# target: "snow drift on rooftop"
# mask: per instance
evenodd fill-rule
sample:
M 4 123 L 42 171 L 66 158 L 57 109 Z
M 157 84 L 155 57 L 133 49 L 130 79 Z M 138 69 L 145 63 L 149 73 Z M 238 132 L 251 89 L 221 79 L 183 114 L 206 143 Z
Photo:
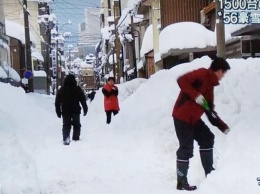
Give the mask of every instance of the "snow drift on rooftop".
M 141 48 L 140 53 L 141 57 L 142 57 L 147 53 L 152 50 L 153 50 L 153 25 L 151 24 L 146 30 L 144 35 Z
M 202 25 L 194 22 L 178 22 L 180 23 L 175 23 L 170 25 L 163 29 L 161 33 L 160 34 L 159 43 L 160 53 L 161 55 L 168 52 L 171 49 L 177 49 L 198 48 L 205 48 L 208 46 L 215 46 L 216 44 L 215 33 L 207 29 Z
M 9 20 L 5 20 L 6 35 L 7 34 L 9 36 L 19 40 L 23 43 L 21 44 L 25 44 L 25 37 L 24 26 L 22 26 L 22 25 Z M 35 46 L 36 44 L 36 40 L 33 34 L 30 31 L 30 39 Z

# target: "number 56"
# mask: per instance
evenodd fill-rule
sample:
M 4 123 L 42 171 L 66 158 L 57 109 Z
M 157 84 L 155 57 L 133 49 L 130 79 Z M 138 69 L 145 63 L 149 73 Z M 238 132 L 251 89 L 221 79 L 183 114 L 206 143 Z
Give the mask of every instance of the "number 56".
M 223 21 L 225 24 L 231 24 L 229 23 L 236 24 L 238 23 L 238 19 L 237 12 L 230 12 L 232 13 L 228 12 L 224 12 Z

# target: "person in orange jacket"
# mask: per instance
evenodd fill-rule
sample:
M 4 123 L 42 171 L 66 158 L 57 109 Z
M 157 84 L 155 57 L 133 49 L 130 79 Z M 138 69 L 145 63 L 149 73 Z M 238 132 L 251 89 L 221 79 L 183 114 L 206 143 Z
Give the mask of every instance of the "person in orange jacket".
M 113 115 L 116 115 L 119 111 L 120 110 L 117 96 L 118 96 L 118 90 L 117 86 L 113 85 L 115 84 L 115 78 L 113 77 L 109 77 L 107 81 L 107 84 L 102 88 L 102 92 L 104 95 L 104 107 L 106 114 L 107 120 L 106 118 L 106 122 L 108 125 L 111 121 L 111 116 L 113 112 Z

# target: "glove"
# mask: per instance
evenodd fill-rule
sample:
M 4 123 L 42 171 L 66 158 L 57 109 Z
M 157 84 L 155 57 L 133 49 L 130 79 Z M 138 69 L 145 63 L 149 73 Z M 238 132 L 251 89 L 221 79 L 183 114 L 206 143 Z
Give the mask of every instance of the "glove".
M 205 98 L 200 94 L 197 98 L 196 96 L 195 102 L 203 107 L 204 109 L 209 111 L 210 109 L 209 110 L 209 105 Z
M 58 118 L 61 118 L 61 112 L 56 112 Z
M 230 131 L 229 127 L 228 129 L 227 129 L 223 132 L 226 136 Z
M 219 124 L 217 127 L 226 135 L 230 132 L 230 130 L 227 124 L 225 123 L 221 120 L 220 119 Z
M 227 134 L 230 130 L 227 124 L 222 121 L 218 116 L 215 111 L 207 111 L 205 112 L 208 119 L 213 126 L 215 126 L 221 131 L 225 134 Z
M 87 115 L 87 111 L 84 111 L 83 116 L 86 116 Z

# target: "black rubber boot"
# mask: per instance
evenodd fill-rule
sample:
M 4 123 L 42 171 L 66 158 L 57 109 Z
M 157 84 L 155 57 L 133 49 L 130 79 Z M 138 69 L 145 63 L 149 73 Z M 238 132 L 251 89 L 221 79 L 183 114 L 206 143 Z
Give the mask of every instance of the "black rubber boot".
M 200 154 L 202 165 L 204 169 L 206 177 L 209 173 L 211 173 L 212 170 L 216 170 L 213 167 L 213 149 L 200 149 Z
M 177 161 L 177 190 L 183 190 L 192 191 L 197 189 L 197 187 L 195 186 L 190 186 L 187 180 L 187 175 L 189 166 L 189 162 L 187 161 Z

